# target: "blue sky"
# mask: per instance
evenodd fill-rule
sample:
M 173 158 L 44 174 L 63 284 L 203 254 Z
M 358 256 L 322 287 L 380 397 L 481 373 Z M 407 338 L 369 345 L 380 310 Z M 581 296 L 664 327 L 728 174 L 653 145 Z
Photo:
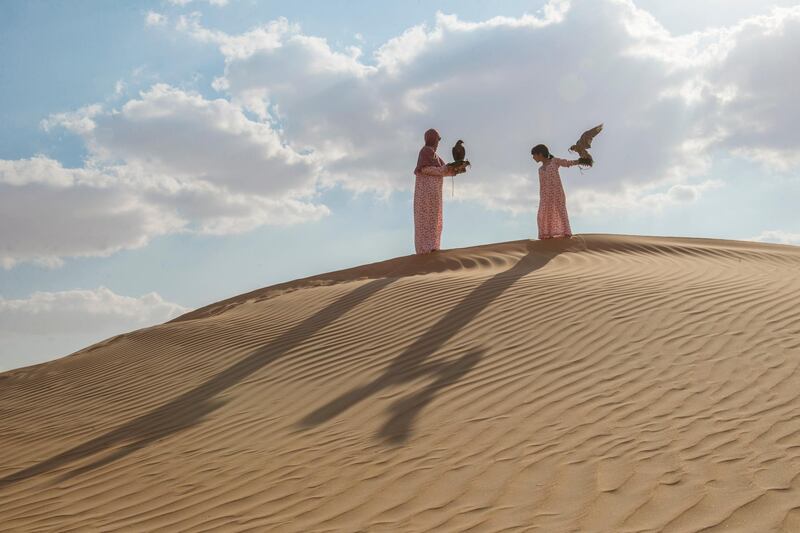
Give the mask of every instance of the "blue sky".
M 0 185 L 0 371 L 55 358 L 120 332 L 161 322 L 189 309 L 273 283 L 412 253 L 411 174 L 424 129 L 435 125 L 444 137 L 445 154 L 455 138 L 465 138 L 474 168 L 460 180 L 445 207 L 445 248 L 535 237 L 536 172 L 527 155 L 530 145 L 545 141 L 560 156 L 578 133 L 602 120 L 607 127 L 595 143 L 596 168 L 562 173 L 575 232 L 698 236 L 800 244 L 795 200 L 800 192 L 800 136 L 793 127 L 799 116 L 793 92 L 800 78 L 793 67 L 800 31 L 798 3 L 741 0 L 661 1 L 348 2 L 161 1 L 135 3 L 7 1 L 0 8 Z

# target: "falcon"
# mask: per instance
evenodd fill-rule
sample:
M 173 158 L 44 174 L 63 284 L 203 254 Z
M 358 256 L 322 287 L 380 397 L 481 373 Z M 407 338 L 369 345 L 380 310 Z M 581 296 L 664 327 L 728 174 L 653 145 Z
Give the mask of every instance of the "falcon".
M 464 141 L 459 139 L 456 144 L 452 149 L 453 158 L 455 162 L 460 162 L 464 161 L 465 157 L 465 149 L 463 145 Z
M 601 132 L 603 128 L 603 123 L 586 131 L 582 134 L 577 142 L 569 148 L 570 151 L 577 152 L 582 160 L 584 160 L 591 167 L 593 163 L 593 159 L 587 150 L 591 148 L 591 144 L 594 137 Z
M 454 160 L 454 162 L 446 164 L 449 166 L 455 168 L 457 173 L 461 173 L 466 172 L 466 167 L 472 164 L 467 160 L 465 160 L 465 149 L 463 140 L 458 140 L 456 144 L 452 149 L 452 153 Z

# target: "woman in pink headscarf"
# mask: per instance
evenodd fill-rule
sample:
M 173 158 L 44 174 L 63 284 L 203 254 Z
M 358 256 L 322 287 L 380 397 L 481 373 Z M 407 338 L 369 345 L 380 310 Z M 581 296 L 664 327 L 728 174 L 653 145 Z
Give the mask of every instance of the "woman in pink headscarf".
M 417 254 L 425 254 L 440 249 L 443 220 L 443 208 L 442 199 L 443 177 L 456 175 L 455 170 L 446 166 L 445 162 L 437 155 L 436 150 L 441 139 L 436 129 L 430 129 L 424 135 L 425 145 L 419 152 L 417 165 L 414 172 L 416 179 L 414 201 L 415 247 Z

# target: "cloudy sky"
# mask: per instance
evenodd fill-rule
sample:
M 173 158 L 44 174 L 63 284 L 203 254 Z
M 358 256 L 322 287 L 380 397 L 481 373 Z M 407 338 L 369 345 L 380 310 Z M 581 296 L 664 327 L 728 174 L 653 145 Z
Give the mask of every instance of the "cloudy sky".
M 443 245 L 447 248 L 533 237 L 538 196 L 530 146 L 542 142 L 562 157 L 580 132 L 603 121 L 605 129 L 595 142 L 595 168 L 562 172 L 575 232 L 694 236 L 800 244 L 800 170 L 800 108 L 797 104 L 800 4 L 796 1 L 732 0 L 554 0 L 373 2 L 366 0 L 267 1 L 241 0 L 167 0 L 134 2 L 9 0 L 0 4 L 0 291 L 0 371 L 56 358 L 118 333 L 162 322 L 190 309 L 252 289 L 300 277 L 412 253 L 411 206 L 412 172 L 425 128 L 438 128 L 446 151 L 459 138 L 464 139 L 473 168 L 447 191 Z

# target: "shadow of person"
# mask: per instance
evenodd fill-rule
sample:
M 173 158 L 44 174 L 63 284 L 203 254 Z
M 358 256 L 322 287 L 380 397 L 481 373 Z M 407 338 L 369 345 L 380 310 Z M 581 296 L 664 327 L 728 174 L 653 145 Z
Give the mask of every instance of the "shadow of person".
M 461 380 L 465 376 L 475 367 L 484 354 L 485 349 L 474 349 L 452 363 L 440 365 L 434 371 L 432 366 L 429 372 L 439 377 L 421 390 L 392 404 L 388 410 L 393 414 L 384 424 L 379 432 L 379 436 L 385 441 L 392 444 L 401 444 L 407 441 L 412 434 L 414 421 L 421 412 L 436 396 L 440 392 Z
M 117 460 L 156 441 L 198 424 L 209 414 L 222 406 L 224 402 L 214 397 L 257 371 L 277 360 L 291 349 L 301 344 L 318 332 L 393 282 L 393 278 L 383 278 L 365 283 L 291 328 L 261 348 L 215 375 L 203 383 L 168 402 L 104 434 L 36 464 L 11 474 L 0 479 L 0 487 L 41 474 L 101 453 L 115 446 L 120 446 L 107 455 L 62 475 L 60 479 L 67 479 Z
M 478 352 L 473 352 L 452 364 L 450 371 L 443 373 L 442 362 L 426 362 L 430 357 L 450 339 L 466 326 L 484 309 L 523 276 L 541 268 L 557 254 L 562 246 L 546 245 L 534 241 L 527 243 L 527 254 L 511 268 L 488 279 L 475 288 L 460 302 L 453 307 L 405 350 L 395 358 L 382 374 L 371 382 L 355 388 L 334 399 L 310 413 L 297 423 L 299 427 L 309 427 L 321 424 L 341 414 L 358 403 L 386 388 L 414 380 L 426 375 L 440 376 L 432 385 L 425 388 L 419 395 L 400 402 L 389 409 L 394 413 L 380 432 L 381 436 L 395 443 L 405 441 L 413 429 L 411 424 L 414 418 L 424 406 L 432 400 L 434 394 L 454 383 L 453 376 L 462 376 L 477 363 Z

